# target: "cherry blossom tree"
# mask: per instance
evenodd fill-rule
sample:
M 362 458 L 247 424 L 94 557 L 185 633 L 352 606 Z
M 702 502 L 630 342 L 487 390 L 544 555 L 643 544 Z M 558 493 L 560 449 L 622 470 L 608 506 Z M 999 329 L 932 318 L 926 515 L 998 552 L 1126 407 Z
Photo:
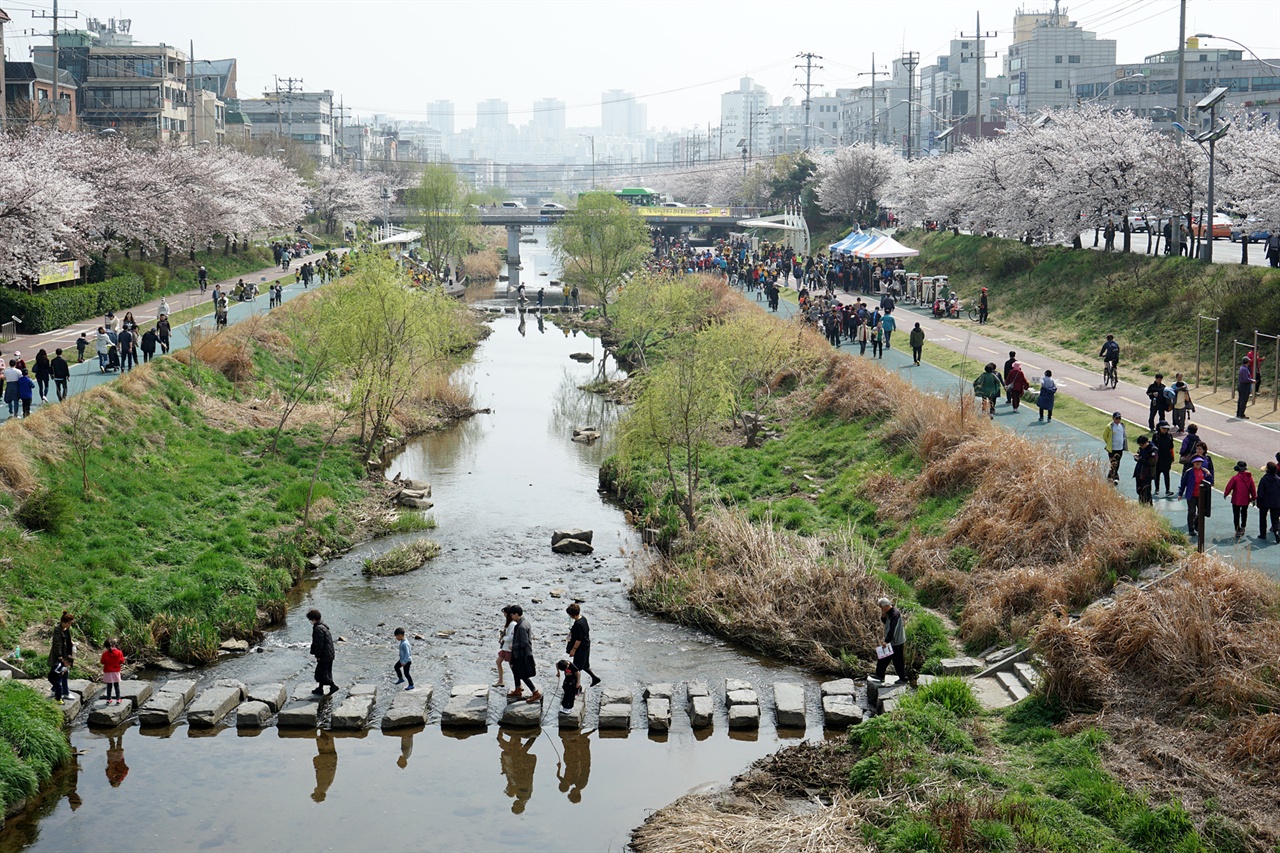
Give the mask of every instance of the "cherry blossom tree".
M 826 213 L 853 215 L 875 213 L 882 189 L 886 187 L 898 167 L 905 162 L 883 147 L 875 148 L 863 143 L 837 149 L 833 154 L 819 158 L 817 165 L 817 195 L 819 207 Z
M 381 206 L 384 176 L 362 174 L 343 168 L 325 167 L 317 171 L 312 181 L 310 197 L 313 205 L 326 224 L 326 232 L 332 233 L 338 221 L 362 219 L 375 215 Z

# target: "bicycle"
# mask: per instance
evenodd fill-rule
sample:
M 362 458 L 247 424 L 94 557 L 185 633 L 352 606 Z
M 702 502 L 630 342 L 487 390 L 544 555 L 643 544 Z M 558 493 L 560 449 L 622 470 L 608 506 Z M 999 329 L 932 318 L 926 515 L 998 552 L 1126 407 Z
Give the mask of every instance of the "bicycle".
M 1118 381 L 1116 366 L 1117 363 L 1109 360 L 1104 362 L 1103 381 L 1103 388 L 1109 387 L 1113 389 L 1117 387 Z
M 980 309 L 976 306 L 971 306 L 967 310 L 967 315 L 969 320 L 976 322 L 980 319 Z

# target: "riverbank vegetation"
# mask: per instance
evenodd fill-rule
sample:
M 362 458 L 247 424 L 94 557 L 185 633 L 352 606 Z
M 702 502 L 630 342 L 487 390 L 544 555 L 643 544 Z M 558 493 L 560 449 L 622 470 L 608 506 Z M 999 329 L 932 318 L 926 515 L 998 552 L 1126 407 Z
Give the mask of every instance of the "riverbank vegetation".
M 576 207 L 566 214 L 552 233 L 550 244 L 565 281 L 579 289 L 583 296 L 598 305 L 603 316 L 607 318 L 610 304 L 627 277 L 642 266 L 650 252 L 650 237 L 648 227 L 635 208 L 610 193 L 594 191 L 580 195 Z
M 400 525 L 382 506 L 380 478 L 369 478 L 369 465 L 387 444 L 467 414 L 445 378 L 481 332 L 464 307 L 455 301 L 407 288 L 394 268 L 372 258 L 361 260 L 353 276 L 214 335 L 198 336 L 194 346 L 121 377 L 0 427 L 3 520 L 0 529 L 7 569 L 0 577 L 0 644 L 42 648 L 49 619 L 66 608 L 77 615 L 77 629 L 91 645 L 116 635 L 131 660 L 161 654 L 196 663 L 214 659 L 221 638 L 247 638 L 285 615 L 285 594 L 303 574 L 309 556 L 346 548 L 358 537 Z
M 380 577 L 404 574 L 422 567 L 427 562 L 440 554 L 441 549 L 438 543 L 428 539 L 422 539 L 417 541 L 396 546 L 383 554 L 364 561 L 363 572 L 367 575 Z
M 1219 317 L 1224 381 L 1230 381 L 1230 341 L 1252 342 L 1254 329 L 1273 333 L 1280 328 L 1280 271 L 1263 267 L 1205 263 L 1185 258 L 1073 249 L 1061 246 L 1029 246 L 1017 240 L 944 232 L 909 231 L 898 235 L 901 241 L 920 250 L 917 268 L 927 275 L 950 275 L 951 285 L 966 301 L 975 299 L 980 286 L 990 287 L 991 323 L 999 329 L 1028 334 L 1044 344 L 1065 349 L 1073 360 L 1094 367 L 1104 335 L 1114 332 L 1124 351 L 1120 369 L 1148 375 L 1156 372 L 1193 374 L 1196 358 L 1197 316 Z M 1208 323 L 1202 340 L 1206 352 L 1201 381 L 1212 382 L 1213 322 Z M 1237 248 L 1219 243 L 1218 253 Z

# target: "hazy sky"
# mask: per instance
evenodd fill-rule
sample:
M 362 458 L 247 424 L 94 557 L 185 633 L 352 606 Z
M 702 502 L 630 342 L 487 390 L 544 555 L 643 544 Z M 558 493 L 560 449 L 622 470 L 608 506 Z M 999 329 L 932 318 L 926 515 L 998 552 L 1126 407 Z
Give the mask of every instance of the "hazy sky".
M 879 67 L 908 50 L 919 51 L 924 66 L 946 51 L 950 39 L 973 32 L 975 11 L 982 13 L 982 29 L 999 33 L 987 48 L 1003 58 L 1016 9 L 1051 9 L 1053 0 L 986 0 L 977 4 L 948 0 L 682 2 L 599 0 L 592 2 L 513 2 L 400 0 L 64 0 L 59 9 L 97 18 L 132 18 L 132 34 L 145 43 L 167 42 L 186 50 L 193 41 L 196 58 L 238 58 L 240 96 L 253 98 L 272 85 L 273 76 L 303 78 L 305 90 L 333 89 L 358 118 L 378 112 L 423 119 L 427 103 L 441 98 L 454 101 L 458 129 L 474 123 L 475 102 L 495 96 L 509 101 L 511 122 L 525 124 L 534 100 L 553 96 L 567 103 L 569 126 L 598 125 L 600 92 L 615 88 L 633 91 L 646 102 L 651 126 L 672 128 L 718 122 L 719 94 L 737 88 L 737 79 L 747 73 L 768 88 L 776 102 L 788 95 L 801 99 L 796 54 L 809 51 L 824 56 L 813 80 L 828 90 L 866 84 L 873 51 Z M 1103 38 L 1115 38 L 1121 63 L 1177 46 L 1178 0 L 1081 0 L 1062 6 L 1068 15 Z M 1275 0 L 1189 0 L 1187 34 L 1206 31 L 1240 40 L 1268 58 L 1280 56 L 1280 3 Z M 5 32 L 9 59 L 28 59 L 31 28 L 50 24 L 31 20 L 31 10 L 51 9 L 52 0 L 0 1 L 13 20 Z

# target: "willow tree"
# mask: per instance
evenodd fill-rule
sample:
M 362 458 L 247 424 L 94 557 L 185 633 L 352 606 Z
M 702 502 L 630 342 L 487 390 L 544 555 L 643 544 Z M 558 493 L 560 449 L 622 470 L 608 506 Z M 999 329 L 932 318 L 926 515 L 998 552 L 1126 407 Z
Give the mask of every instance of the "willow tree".
M 418 186 L 405 193 L 406 200 L 414 212 L 415 221 L 422 234 L 421 242 L 426 255 L 442 267 L 451 260 L 455 261 L 467 253 L 478 223 L 478 217 L 472 205 L 472 193 L 453 167 L 447 164 L 429 164 L 424 168 Z
M 648 227 L 635 208 L 607 192 L 592 192 L 581 195 L 576 208 L 566 215 L 551 236 L 551 247 L 564 272 L 564 279 L 598 303 L 604 316 L 608 318 L 608 307 L 627 276 L 641 268 L 650 251 L 650 239 Z

